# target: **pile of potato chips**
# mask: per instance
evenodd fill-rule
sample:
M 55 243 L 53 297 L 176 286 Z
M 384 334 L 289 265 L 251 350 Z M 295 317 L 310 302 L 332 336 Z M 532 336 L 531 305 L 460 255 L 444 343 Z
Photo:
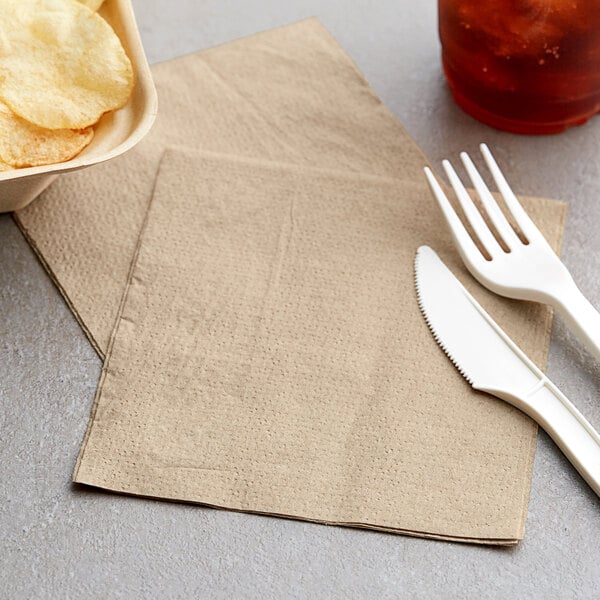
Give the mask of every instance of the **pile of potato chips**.
M 93 138 L 94 126 L 105 112 L 118 109 L 125 105 L 132 93 L 134 80 L 132 65 L 118 37 L 108 23 L 96 11 L 104 0 L 0 0 L 0 171 L 63 162 L 76 156 Z

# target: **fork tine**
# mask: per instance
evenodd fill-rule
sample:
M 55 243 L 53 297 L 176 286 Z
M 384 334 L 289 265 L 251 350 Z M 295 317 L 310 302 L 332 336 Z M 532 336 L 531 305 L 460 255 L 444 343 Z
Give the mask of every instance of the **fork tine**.
M 540 231 L 525 211 L 512 190 L 499 167 L 487 145 L 482 142 L 480 149 L 484 159 L 501 194 L 508 208 L 516 223 L 522 232 L 529 241 L 540 238 L 544 239 Z
M 479 211 L 473 202 L 453 167 L 449 161 L 444 160 L 442 164 L 464 212 L 475 233 L 488 254 L 492 257 L 500 252 L 504 252 L 498 242 L 492 234 Z
M 502 238 L 509 249 L 512 250 L 522 243 L 516 234 L 514 230 L 502 212 L 493 196 L 481 176 L 470 157 L 466 152 L 461 152 L 460 157 L 478 194 L 484 208 L 491 220 L 497 231 Z
M 434 175 L 429 167 L 425 167 L 424 170 L 431 190 L 438 203 L 457 245 L 458 250 L 466 264 L 477 264 L 485 261 L 485 259 L 467 231 L 456 213 Z

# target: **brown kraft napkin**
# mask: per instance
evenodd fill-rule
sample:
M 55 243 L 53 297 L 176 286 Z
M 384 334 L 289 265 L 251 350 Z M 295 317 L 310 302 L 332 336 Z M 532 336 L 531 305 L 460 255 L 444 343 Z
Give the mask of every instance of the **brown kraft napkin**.
M 341 48 L 316 18 L 307 20 L 155 66 L 153 72 L 159 97 L 159 117 L 147 138 L 128 154 L 93 168 L 61 176 L 37 201 L 15 215 L 18 223 L 57 284 L 99 354 L 104 356 L 120 303 L 141 225 L 150 199 L 157 166 L 166 145 L 185 145 L 223 153 L 402 178 L 422 178 L 422 167 L 427 162 L 422 152 L 382 103 Z
M 504 402 L 473 391 L 435 343 L 417 307 L 412 264 L 417 246 L 428 243 L 535 362 L 544 361 L 547 310 L 537 304 L 506 300 L 484 290 L 465 271 L 425 185 L 385 178 L 247 160 L 181 150 L 168 150 L 162 160 L 145 228 L 107 356 L 90 423 L 74 475 L 77 482 L 131 494 L 200 503 L 218 507 L 453 540 L 491 544 L 513 544 L 523 536 L 536 428 L 532 421 Z M 556 249 L 565 205 L 551 201 L 528 199 L 525 206 Z

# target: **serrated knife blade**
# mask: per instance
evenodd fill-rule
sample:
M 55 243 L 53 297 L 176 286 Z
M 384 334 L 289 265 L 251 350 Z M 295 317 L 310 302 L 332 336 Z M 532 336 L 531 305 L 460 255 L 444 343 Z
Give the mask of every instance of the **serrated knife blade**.
M 418 249 L 415 260 L 415 282 L 419 306 L 436 341 L 473 388 L 496 396 L 508 402 L 530 416 L 548 433 L 593 490 L 600 496 L 600 435 L 576 408 L 510 338 L 464 287 L 430 247 L 423 246 Z

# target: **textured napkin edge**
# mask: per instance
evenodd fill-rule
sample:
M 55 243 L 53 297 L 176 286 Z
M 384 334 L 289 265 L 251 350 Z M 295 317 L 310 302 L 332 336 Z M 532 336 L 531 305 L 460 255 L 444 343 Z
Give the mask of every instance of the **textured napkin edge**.
M 556 204 L 561 206 L 562 210 L 560 219 L 557 223 L 557 227 L 559 232 L 559 236 L 557 242 L 556 253 L 559 258 L 561 257 L 565 234 L 568 209 L 568 203 L 563 200 L 555 200 Z M 541 365 L 539 365 L 542 371 L 546 372 L 551 339 L 551 331 L 552 333 L 554 311 L 549 305 L 546 320 L 544 354 L 544 359 Z
M 56 287 L 89 341 L 91 345 L 102 361 L 105 359 L 105 355 L 74 304 L 52 268 L 45 258 L 34 239 L 30 234 L 26 226 L 22 221 L 17 212 L 13 212 L 12 215 L 13 220 L 38 259 L 46 272 Z
M 526 471 L 523 472 L 526 484 L 523 488 L 523 500 L 522 504 L 523 508 L 521 518 L 521 526 L 515 544 L 524 539 L 528 516 L 534 467 L 534 461 L 537 448 L 538 431 L 539 427 L 536 421 L 531 420 L 532 424 L 532 435 L 530 439 L 529 451 L 526 455 L 528 458 Z M 543 357 L 537 366 L 545 373 L 547 369 L 552 330 L 554 319 L 554 309 L 548 305 L 545 305 L 546 310 L 544 312 Z M 562 199 L 552 199 L 561 210 L 560 217 L 556 224 L 557 229 L 559 233 L 556 245 L 556 254 L 560 257 L 565 235 L 565 228 L 568 209 L 568 203 Z M 518 198 L 524 197 L 524 194 L 516 194 Z
M 103 386 L 108 370 L 109 359 L 112 353 L 112 349 L 122 320 L 121 317 L 128 295 L 133 275 L 149 218 L 150 209 L 153 203 L 155 186 L 160 174 L 160 166 L 165 153 L 163 152 L 158 168 L 155 174 L 151 197 L 147 206 L 137 239 L 135 248 L 129 266 L 126 284 L 123 291 L 119 304 L 115 322 L 112 329 L 106 353 L 105 356 L 98 348 L 96 350 L 103 361 L 101 373 L 97 385 L 91 409 L 83 439 L 81 443 L 72 477 L 72 482 L 77 482 L 78 473 L 95 419 Z M 88 338 L 92 341 L 93 337 L 89 333 Z M 83 331 L 88 331 L 85 327 Z
M 330 526 L 398 535 L 404 535 L 423 539 L 429 539 L 442 542 L 456 542 L 478 546 L 509 547 L 518 545 L 522 538 L 483 538 L 440 534 L 427 531 L 387 527 L 358 522 L 332 521 L 312 518 L 291 514 L 268 512 L 230 506 L 224 504 L 220 505 L 208 503 L 197 500 L 181 499 L 175 495 L 171 497 L 146 495 L 120 489 L 116 487 L 105 487 L 97 483 L 88 483 L 80 479 L 72 483 L 78 488 L 100 490 L 104 492 L 134 498 L 140 498 L 163 502 L 182 504 L 237 513 L 291 520 Z
M 539 427 L 534 421 L 534 434 L 532 437 L 529 452 L 528 468 L 526 476 L 529 482 L 524 488 L 522 522 L 522 526 L 518 536 L 521 541 L 524 538 L 529 507 L 534 466 L 534 461 L 537 448 L 537 434 Z M 544 373 L 547 370 L 552 331 L 554 319 L 554 311 L 551 306 L 547 306 L 544 317 L 545 319 L 544 336 L 543 359 L 538 366 Z M 560 218 L 556 225 L 559 232 L 556 248 L 556 253 L 560 258 L 562 251 L 562 247 L 564 242 L 565 230 L 568 208 L 568 203 L 563 200 L 553 199 L 562 210 Z M 517 193 L 517 197 L 522 196 Z

